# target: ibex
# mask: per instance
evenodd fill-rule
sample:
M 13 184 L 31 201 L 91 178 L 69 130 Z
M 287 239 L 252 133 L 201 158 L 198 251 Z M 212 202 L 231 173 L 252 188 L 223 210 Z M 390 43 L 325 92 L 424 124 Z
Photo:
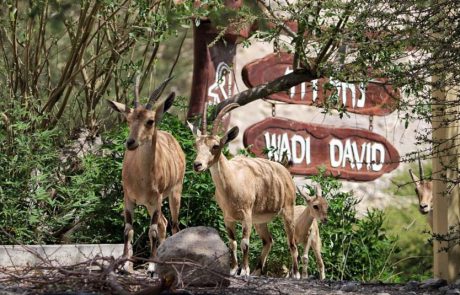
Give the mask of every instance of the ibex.
M 302 278 L 308 278 L 308 271 L 309 249 L 312 247 L 316 260 L 319 271 L 319 276 L 320 280 L 325 280 L 325 269 L 321 254 L 322 245 L 320 235 L 319 233 L 318 220 L 326 224 L 327 220 L 328 202 L 322 197 L 321 188 L 318 184 L 316 187 L 316 197 L 309 197 L 305 195 L 298 189 L 299 193 L 307 201 L 307 206 L 295 206 L 294 217 L 295 215 L 295 238 L 297 243 L 304 245 L 304 252 L 302 258 L 303 269 L 302 272 Z
M 211 175 L 216 188 L 215 193 L 216 200 L 223 213 L 224 220 L 229 239 L 232 253 L 231 264 L 231 275 L 235 275 L 238 268 L 236 235 L 235 230 L 236 221 L 242 222 L 242 240 L 240 245 L 243 255 L 243 262 L 240 275 L 244 276 L 250 274 L 249 263 L 249 243 L 253 224 L 263 243 L 263 248 L 255 274 L 264 272 L 264 268 L 267 256 L 271 248 L 273 241 L 267 225 L 276 215 L 281 214 L 284 220 L 284 225 L 292 259 L 292 268 L 291 273 L 293 277 L 300 278 L 297 260 L 298 254 L 294 236 L 294 219 L 295 187 L 289 171 L 280 164 L 266 159 L 250 158 L 243 156 L 237 156 L 229 161 L 222 153 L 224 146 L 238 135 L 239 130 L 236 126 L 232 128 L 221 137 L 217 135 L 219 126 L 224 115 L 229 111 L 238 106 L 238 104 L 229 104 L 220 111 L 214 122 L 211 134 L 207 134 L 206 113 L 206 107 L 203 116 L 203 122 L 201 132 L 189 123 L 189 125 L 196 137 L 195 145 L 197 154 L 193 167 L 196 172 L 202 172 L 210 169 Z
M 130 108 L 121 103 L 109 101 L 110 106 L 116 111 L 124 115 L 131 130 L 126 141 L 126 150 L 123 162 L 122 177 L 124 196 L 124 216 L 125 220 L 123 257 L 128 258 L 132 257 L 133 221 L 135 204 L 144 205 L 147 209 L 151 219 L 148 233 L 151 249 L 151 256 L 155 257 L 158 245 L 165 239 L 167 223 L 166 219 L 163 215 L 161 209 L 163 199 L 168 195 L 172 222 L 172 232 L 175 233 L 179 230 L 178 219 L 185 168 L 185 156 L 179 144 L 170 133 L 157 130 L 157 126 L 163 115 L 171 106 L 175 97 L 175 92 L 166 97 L 159 99 L 162 91 L 170 79 L 167 79 L 152 93 L 146 107 L 139 105 L 139 84 L 137 79 L 135 88 L 134 109 Z M 155 267 L 154 263 L 149 263 L 148 273 L 153 274 Z M 126 271 L 132 272 L 132 263 L 128 262 L 125 266 Z
M 427 219 L 431 229 L 433 225 L 433 212 L 432 203 L 433 199 L 432 194 L 432 181 L 428 181 L 424 179 L 424 174 L 423 167 L 420 158 L 418 156 L 419 172 L 420 179 L 413 173 L 412 169 L 409 169 L 409 173 L 415 185 L 415 191 L 418 198 L 419 206 L 419 210 L 422 215 L 429 214 Z

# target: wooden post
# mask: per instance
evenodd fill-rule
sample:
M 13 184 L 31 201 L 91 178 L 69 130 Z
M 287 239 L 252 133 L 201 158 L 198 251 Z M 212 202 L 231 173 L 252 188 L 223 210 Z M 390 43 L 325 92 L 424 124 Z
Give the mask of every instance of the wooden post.
M 458 226 L 460 221 L 459 216 L 459 190 L 457 185 L 453 190 L 447 184 L 447 180 L 454 180 L 458 178 L 457 170 L 460 166 L 458 154 L 460 152 L 458 135 L 460 131 L 458 124 L 453 118 L 458 112 L 459 108 L 456 106 L 448 106 L 450 101 L 456 99 L 456 96 L 451 93 L 447 93 L 444 89 L 437 89 L 433 91 L 433 116 L 432 123 L 433 131 L 432 135 L 433 143 L 433 157 L 432 161 L 433 171 L 433 232 L 436 234 L 446 235 L 449 231 L 449 226 Z M 440 241 L 434 240 L 433 245 L 433 274 L 435 278 L 446 279 L 448 282 L 452 282 L 459 278 L 460 268 L 460 245 L 451 245 L 446 241 Z M 433 77 L 434 84 L 438 81 L 438 77 Z M 446 247 L 450 250 L 445 251 Z

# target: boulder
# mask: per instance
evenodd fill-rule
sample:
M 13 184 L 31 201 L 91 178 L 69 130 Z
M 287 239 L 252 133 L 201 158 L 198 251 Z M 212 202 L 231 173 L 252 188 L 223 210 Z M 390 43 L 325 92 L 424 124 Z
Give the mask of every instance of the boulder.
M 185 229 L 175 234 L 168 238 L 159 246 L 155 260 L 159 262 L 156 267 L 157 274 L 162 278 L 174 278 L 176 286 L 229 286 L 230 262 L 230 253 L 228 248 L 222 240 L 217 231 L 213 228 L 200 226 Z

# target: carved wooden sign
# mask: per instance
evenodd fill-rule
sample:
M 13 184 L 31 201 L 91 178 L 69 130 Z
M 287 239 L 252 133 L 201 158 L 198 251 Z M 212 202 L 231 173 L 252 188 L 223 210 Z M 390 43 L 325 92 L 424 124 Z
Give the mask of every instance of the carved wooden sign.
M 371 181 L 397 168 L 399 164 L 399 153 L 384 137 L 369 131 L 361 129 L 341 128 L 310 123 L 303 123 L 281 118 L 268 118 L 247 128 L 244 134 L 244 143 L 245 147 L 252 145 L 251 151 L 259 157 L 271 158 L 276 161 L 281 159 L 284 152 L 292 162 L 291 173 L 301 175 L 317 175 L 319 166 L 325 166 L 328 172 L 343 179 L 355 181 Z
M 323 78 L 300 84 L 286 92 L 280 92 L 269 96 L 268 98 L 289 103 L 321 106 L 325 101 L 326 98 L 334 94 L 338 105 L 345 105 L 348 112 L 370 115 L 375 115 L 380 116 L 389 114 L 397 108 L 397 98 L 400 94 L 390 86 L 392 85 L 385 84 L 386 80 L 382 78 L 378 78 L 371 81 L 366 85 L 363 83 L 352 84 L 332 79 L 323 79 Z M 253 87 L 273 80 L 291 72 L 292 72 L 293 56 L 287 53 L 281 53 L 277 54 L 271 54 L 261 59 L 256 60 L 248 64 L 242 70 L 243 80 L 248 87 Z

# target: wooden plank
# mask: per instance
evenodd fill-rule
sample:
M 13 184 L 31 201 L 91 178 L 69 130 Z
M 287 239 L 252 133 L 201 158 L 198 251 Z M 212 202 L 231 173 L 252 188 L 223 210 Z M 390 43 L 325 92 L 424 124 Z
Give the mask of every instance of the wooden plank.
M 387 115 L 395 111 L 398 105 L 399 92 L 389 85 L 386 79 L 382 78 L 378 78 L 372 79 L 366 86 L 362 83 L 349 83 L 327 78 L 323 78 L 302 83 L 284 92 L 279 92 L 271 95 L 267 98 L 274 100 L 294 104 L 312 105 L 321 107 L 325 105 L 327 99 L 331 97 L 335 92 L 335 98 L 337 101 L 332 107 L 336 108 L 345 106 L 348 112 L 360 114 L 382 116 Z M 242 71 L 243 80 L 247 87 L 254 87 L 274 80 L 282 76 L 292 72 L 293 55 L 286 53 L 273 53 L 247 64 Z
M 364 129 L 338 128 L 331 126 L 300 122 L 278 118 L 268 118 L 249 127 L 245 131 L 243 140 L 246 147 L 251 146 L 251 151 L 259 157 L 269 157 L 279 161 L 285 151 L 293 164 L 290 168 L 291 173 L 301 175 L 317 175 L 319 166 L 324 166 L 328 172 L 343 179 L 355 181 L 368 181 L 373 180 L 397 168 L 399 164 L 399 155 L 397 151 L 384 137 Z M 267 154 L 263 151 L 271 148 L 272 152 Z

